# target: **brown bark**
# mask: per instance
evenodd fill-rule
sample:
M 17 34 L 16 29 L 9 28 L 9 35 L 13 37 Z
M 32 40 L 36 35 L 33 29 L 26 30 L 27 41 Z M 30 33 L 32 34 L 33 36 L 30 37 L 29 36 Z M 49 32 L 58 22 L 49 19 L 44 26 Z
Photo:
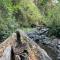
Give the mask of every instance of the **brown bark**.
M 11 34 L 13 35 L 11 36 L 2 43 L 0 45 L 0 60 L 52 60 L 50 58 L 44 50 L 37 45 L 34 41 L 29 38 L 28 37 L 25 33 L 20 30 L 19 32 L 18 30 L 18 33 Z

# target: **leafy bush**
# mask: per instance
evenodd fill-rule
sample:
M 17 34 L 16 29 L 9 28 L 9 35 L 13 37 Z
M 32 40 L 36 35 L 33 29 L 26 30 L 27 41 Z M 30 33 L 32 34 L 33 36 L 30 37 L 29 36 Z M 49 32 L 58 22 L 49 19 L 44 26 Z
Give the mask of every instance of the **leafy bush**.
M 2 41 L 7 38 L 12 32 L 15 31 L 16 28 L 18 27 L 18 24 L 16 23 L 15 18 L 12 16 L 12 11 L 9 9 L 11 7 L 9 6 L 9 8 L 6 7 L 8 6 L 7 4 L 9 3 L 6 4 L 6 2 L 9 2 L 5 0 L 0 0 L 0 3 L 1 5 L 0 5 L 0 41 Z M 6 5 L 5 5 L 6 4 Z
M 20 28 L 21 27 L 25 27 L 29 26 L 34 23 L 35 24 L 37 24 L 35 23 L 39 21 L 43 19 L 42 18 L 41 14 L 39 10 L 32 1 L 28 0 L 30 1 L 26 0 L 0 0 L 0 40 L 7 38 L 14 30 L 15 32 L 15 28 L 16 29 L 19 27 Z M 18 26 L 18 25 L 19 25 L 19 26 Z
M 16 30 L 18 26 L 14 19 L 9 18 L 3 19 L 1 16 L 0 18 L 0 39 L 2 42 L 4 38 L 5 40 L 10 34 L 11 36 L 11 33 L 15 31 L 15 28 Z
M 50 4 L 47 4 L 51 1 L 49 0 L 50 1 L 46 0 L 37 0 L 37 5 L 32 2 L 34 1 L 28 0 L 0 0 L 0 40 L 3 39 L 7 38 L 14 30 L 15 32 L 15 29 L 23 27 L 30 27 L 32 25 L 43 24 L 43 23 L 48 27 L 50 28 L 49 34 L 52 35 L 60 36 L 60 1 L 59 4 L 54 5 L 54 6 Z
M 43 22 L 44 22 L 46 26 L 50 28 L 49 33 L 49 35 L 53 35 L 58 36 L 60 37 L 60 2 L 56 4 L 50 2 L 53 0 L 47 1 L 49 0 L 38 0 L 37 3 L 38 3 L 37 6 L 41 11 L 41 12 L 44 17 Z M 49 3 L 49 4 L 48 5 L 48 3 Z
M 15 9 L 14 14 L 17 19 L 17 21 L 21 22 L 18 24 L 21 24 L 21 27 L 23 23 L 23 26 L 30 26 L 31 24 L 35 24 L 40 21 L 42 20 L 42 16 L 38 8 L 37 7 L 32 1 L 28 0 L 20 0 L 20 2 L 14 6 L 14 11 Z
M 50 31 L 51 35 L 60 36 L 60 3 L 54 6 L 50 9 L 47 11 L 47 15 L 45 17 L 46 20 L 45 21 L 46 25 L 50 28 Z

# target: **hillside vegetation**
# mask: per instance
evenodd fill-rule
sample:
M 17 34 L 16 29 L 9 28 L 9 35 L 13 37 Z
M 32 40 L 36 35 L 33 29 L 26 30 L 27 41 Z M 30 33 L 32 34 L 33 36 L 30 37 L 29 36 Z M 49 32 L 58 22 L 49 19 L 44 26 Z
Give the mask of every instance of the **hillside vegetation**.
M 52 2 L 52 0 L 47 1 L 49 0 L 0 0 L 0 40 L 2 40 L 6 38 L 13 32 L 18 28 L 24 27 L 23 28 L 31 27 L 32 24 L 39 25 L 44 24 L 48 27 L 50 28 L 49 34 L 51 35 L 60 36 L 60 2 L 57 0 L 59 2 L 57 3 Z

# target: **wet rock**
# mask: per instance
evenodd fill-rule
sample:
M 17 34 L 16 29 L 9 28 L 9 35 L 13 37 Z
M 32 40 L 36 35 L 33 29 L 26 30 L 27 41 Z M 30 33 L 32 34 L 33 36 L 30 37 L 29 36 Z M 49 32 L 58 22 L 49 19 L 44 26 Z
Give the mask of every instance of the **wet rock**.
M 41 29 L 36 29 L 32 32 L 28 32 L 27 35 L 32 39 L 35 41 L 38 41 L 36 40 L 40 41 L 40 43 L 50 44 L 48 43 L 50 43 L 49 39 L 51 39 L 46 36 L 48 31 L 48 28 L 43 27 L 45 28 Z
M 27 34 L 31 38 L 32 37 L 33 40 L 39 45 L 39 44 L 43 44 L 43 46 L 47 46 L 47 49 L 46 49 L 50 56 L 53 57 L 53 60 L 60 60 L 60 40 L 54 37 L 54 38 L 51 38 L 51 37 L 46 36 L 48 35 L 48 30 L 49 30 L 49 28 L 43 27 L 43 28 L 38 28 L 32 32 L 32 35 L 30 34 L 30 32 Z M 47 50 L 47 49 L 50 49 L 51 51 L 54 51 L 54 54 L 53 53 L 50 53 L 50 51 Z M 46 47 L 44 47 L 45 49 Z M 28 34 L 29 34 L 29 35 Z M 52 56 L 51 55 L 52 55 Z M 54 55 L 55 55 L 55 56 Z M 54 57 L 53 56 L 54 56 Z

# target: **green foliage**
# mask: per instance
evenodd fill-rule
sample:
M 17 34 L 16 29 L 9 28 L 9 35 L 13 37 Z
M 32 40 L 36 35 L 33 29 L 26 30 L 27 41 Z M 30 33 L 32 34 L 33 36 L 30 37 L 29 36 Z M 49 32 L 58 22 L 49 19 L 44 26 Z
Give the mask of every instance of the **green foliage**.
M 8 18 L 8 20 L 2 20 L 4 19 L 1 20 L 0 18 L 0 40 L 5 39 L 13 32 L 14 32 L 17 27 L 13 19 L 12 21 L 11 18 Z
M 15 32 L 15 30 L 18 26 L 18 25 L 15 20 L 15 19 L 12 15 L 12 9 L 9 7 L 12 7 L 8 5 L 10 1 L 9 0 L 5 1 L 7 0 L 0 0 L 0 41 L 2 41 L 8 37 L 14 30 Z M 8 1 L 9 1 L 9 2 L 8 3 Z
M 39 0 L 38 2 L 41 6 L 46 5 L 46 4 L 48 0 Z
M 46 15 L 45 14 L 47 8 L 47 4 L 48 0 L 38 0 L 37 3 L 37 5 L 36 5 L 39 9 L 41 11 L 42 15 Z
M 35 23 L 36 24 L 36 22 L 38 22 L 42 20 L 42 17 L 41 14 L 38 8 L 36 7 L 36 5 L 31 1 L 30 0 L 20 0 L 20 3 L 15 5 L 14 10 L 16 11 L 14 13 L 15 14 L 15 17 L 20 16 L 18 17 L 18 21 L 20 21 L 20 24 L 23 24 L 25 26 L 25 25 L 30 25 Z M 19 13 L 19 14 L 18 13 Z M 17 14 L 18 14 L 18 15 Z
M 45 19 L 45 23 L 50 29 L 51 36 L 52 35 L 60 36 L 60 3 L 56 5 L 51 8 L 52 9 L 47 10 L 47 15 L 45 17 L 46 21 Z
M 26 0 L 0 0 L 0 40 L 7 38 L 13 31 L 16 31 L 14 30 L 18 28 L 18 24 L 20 28 L 21 27 L 24 27 L 22 26 L 26 27 L 31 25 L 32 24 L 37 24 L 35 23 L 39 21 L 43 19 L 42 18 L 41 14 L 39 10 L 32 1 L 28 0 L 30 1 Z
M 41 24 L 45 23 L 46 26 L 50 28 L 49 34 L 52 35 L 60 36 L 60 1 L 59 3 L 54 5 L 52 4 L 53 5 L 47 3 L 52 3 L 50 1 L 52 0 L 37 0 L 37 5 L 35 4 L 30 0 L 0 0 L 0 40 L 7 38 L 8 36 L 18 28 L 23 27 L 29 27 L 33 24 Z
M 40 9 L 42 14 L 43 14 L 44 17 L 43 22 L 44 22 L 46 26 L 50 28 L 49 33 L 49 35 L 53 35 L 58 36 L 60 37 L 60 2 L 56 4 L 50 2 L 53 0 L 47 1 L 49 0 L 38 0 L 38 4 L 37 5 L 39 9 Z M 49 4 L 48 5 L 48 3 L 49 3 Z

